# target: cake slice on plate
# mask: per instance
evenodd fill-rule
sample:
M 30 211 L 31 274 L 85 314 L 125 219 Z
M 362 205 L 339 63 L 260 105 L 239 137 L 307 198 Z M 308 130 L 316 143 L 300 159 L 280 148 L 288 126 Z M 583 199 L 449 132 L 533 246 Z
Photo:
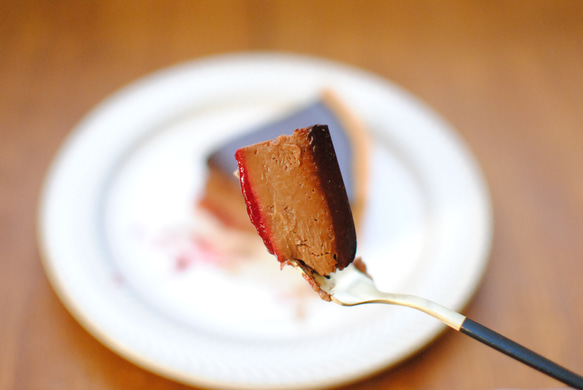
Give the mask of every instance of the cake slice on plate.
M 197 203 L 200 209 L 205 210 L 227 229 L 255 233 L 255 229 L 249 222 L 237 178 L 233 174 L 238 165 L 233 158 L 234 153 L 244 146 L 273 139 L 291 129 L 303 128 L 316 123 L 326 123 L 330 128 L 330 134 L 335 146 L 339 164 L 355 218 L 357 221 L 364 207 L 367 187 L 368 169 L 368 134 L 358 120 L 333 92 L 325 90 L 319 98 L 282 117 L 243 132 L 241 136 L 230 140 L 211 153 L 207 161 L 207 175 L 204 192 Z

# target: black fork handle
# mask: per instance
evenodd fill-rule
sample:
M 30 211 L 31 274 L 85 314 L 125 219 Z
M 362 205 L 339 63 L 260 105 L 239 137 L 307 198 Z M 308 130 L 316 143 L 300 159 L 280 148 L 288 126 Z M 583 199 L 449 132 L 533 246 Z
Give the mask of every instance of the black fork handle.
M 583 377 L 582 377 L 567 369 L 528 349 L 488 328 L 466 317 L 459 331 L 505 354 L 570 386 L 576 389 L 583 390 Z

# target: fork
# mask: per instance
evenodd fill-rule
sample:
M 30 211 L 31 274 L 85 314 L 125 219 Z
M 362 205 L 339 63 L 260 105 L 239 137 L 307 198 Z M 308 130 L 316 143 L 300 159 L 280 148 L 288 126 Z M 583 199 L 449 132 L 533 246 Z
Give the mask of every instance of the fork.
M 399 305 L 417 309 L 434 317 L 455 330 L 465 334 L 547 375 L 576 389 L 583 390 L 583 377 L 557 364 L 459 313 L 427 299 L 411 295 L 385 292 L 379 291 L 370 277 L 358 269 L 353 263 L 345 268 L 326 276 L 313 274 L 315 281 L 323 291 L 330 295 L 331 301 L 344 306 L 351 306 L 369 303 L 379 303 Z M 300 267 L 300 272 L 305 273 Z

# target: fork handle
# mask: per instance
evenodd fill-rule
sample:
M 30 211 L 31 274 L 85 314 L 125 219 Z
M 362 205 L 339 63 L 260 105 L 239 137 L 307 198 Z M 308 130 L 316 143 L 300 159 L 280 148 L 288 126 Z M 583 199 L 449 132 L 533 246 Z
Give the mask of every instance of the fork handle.
M 583 390 L 583 377 L 582 377 L 567 369 L 528 349 L 488 328 L 466 317 L 459 331 L 493 348 L 554 378 L 576 389 Z

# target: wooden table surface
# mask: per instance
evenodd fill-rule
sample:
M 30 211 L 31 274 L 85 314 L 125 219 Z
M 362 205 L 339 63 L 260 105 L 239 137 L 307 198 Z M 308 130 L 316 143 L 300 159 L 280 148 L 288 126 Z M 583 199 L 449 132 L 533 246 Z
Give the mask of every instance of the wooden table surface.
M 190 388 L 138 368 L 101 345 L 73 319 L 54 293 L 42 268 L 36 234 L 37 203 L 48 166 L 69 132 L 92 107 L 119 88 L 151 72 L 187 60 L 236 51 L 281 51 L 318 56 L 353 65 L 390 79 L 420 97 L 452 124 L 476 155 L 488 183 L 493 204 L 494 232 L 490 261 L 484 279 L 464 313 L 576 371 L 583 372 L 583 1 L 568 1 L 362 1 L 121 1 L 0 1 L 0 6 L 0 389 L 182 389 Z M 451 330 L 420 353 L 396 367 L 347 386 L 343 389 L 477 389 L 561 387 L 559 383 Z

